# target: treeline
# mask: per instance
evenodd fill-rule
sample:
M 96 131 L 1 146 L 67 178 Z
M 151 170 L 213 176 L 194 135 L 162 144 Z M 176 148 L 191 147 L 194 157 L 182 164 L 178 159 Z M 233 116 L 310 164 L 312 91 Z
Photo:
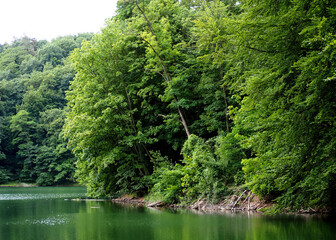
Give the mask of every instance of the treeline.
M 61 132 L 67 110 L 65 97 L 65 93 L 69 87 L 69 82 L 73 80 L 75 73 L 71 63 L 67 58 L 74 49 L 80 47 L 83 40 L 88 40 L 92 38 L 92 34 L 81 34 L 77 36 L 60 37 L 50 42 L 24 37 L 9 44 L 0 45 L 0 183 L 15 181 L 34 183 L 41 185 L 54 185 L 74 182 L 74 155 L 66 148 L 67 143 L 62 136 Z

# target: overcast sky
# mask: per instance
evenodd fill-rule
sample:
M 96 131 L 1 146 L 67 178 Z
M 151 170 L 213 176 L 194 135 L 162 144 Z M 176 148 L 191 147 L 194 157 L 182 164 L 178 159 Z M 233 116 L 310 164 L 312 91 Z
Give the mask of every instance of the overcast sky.
M 14 37 L 19 38 L 25 36 L 39 40 L 50 40 L 58 36 L 73 35 L 78 33 L 93 32 L 99 32 L 105 23 L 105 19 L 113 16 L 115 12 L 117 0 L 1 0 L 0 5 L 0 44 L 13 42 Z

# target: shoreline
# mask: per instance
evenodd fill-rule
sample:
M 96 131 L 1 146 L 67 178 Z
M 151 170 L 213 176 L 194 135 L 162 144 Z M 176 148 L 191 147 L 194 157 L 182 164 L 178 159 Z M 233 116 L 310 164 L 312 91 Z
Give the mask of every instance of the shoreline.
M 186 209 L 205 212 L 225 212 L 229 211 L 234 212 L 234 211 L 247 212 L 264 212 L 261 210 L 273 206 L 273 204 L 264 201 L 260 201 L 257 197 L 251 198 L 248 204 L 248 198 L 244 199 L 241 198 L 236 199 L 236 195 L 232 195 L 227 199 L 222 201 L 217 204 L 210 203 L 203 199 L 200 199 L 194 203 L 189 205 L 169 204 L 165 203 L 161 201 L 151 202 L 146 201 L 144 197 L 136 197 L 124 196 L 110 200 L 113 202 L 125 205 L 129 205 L 143 207 L 156 208 L 179 209 Z M 242 199 L 242 202 L 239 202 L 240 199 Z
M 162 201 L 158 201 L 152 202 L 145 199 L 145 197 L 136 197 L 129 195 L 125 195 L 118 198 L 108 199 L 82 198 L 81 201 L 110 201 L 115 203 L 137 207 L 144 207 L 156 209 L 172 209 L 170 210 L 184 209 L 199 213 L 211 214 L 218 213 L 249 213 L 270 214 L 269 210 L 276 205 L 274 203 L 261 200 L 250 191 L 246 190 L 237 195 L 232 195 L 228 196 L 223 200 L 215 204 L 207 201 L 201 198 L 192 204 L 186 205 L 166 203 Z M 315 208 L 310 207 L 307 209 L 301 209 L 293 211 L 288 208 L 274 214 L 284 214 L 307 215 L 327 215 L 334 214 L 334 212 L 327 208 Z M 40 186 L 35 184 L 25 183 L 13 183 L 11 184 L 4 184 L 0 185 L 0 188 L 26 188 L 49 187 L 77 187 L 82 185 L 74 184 L 50 186 Z M 77 198 L 72 200 L 78 200 Z
M 203 199 L 200 199 L 194 203 L 189 205 L 169 204 L 165 203 L 161 201 L 153 202 L 146 201 L 144 197 L 138 197 L 124 196 L 114 199 L 110 200 L 110 201 L 124 205 L 128 205 L 138 207 L 144 207 L 158 209 L 170 209 L 174 210 L 181 209 L 186 209 L 194 212 L 201 213 L 209 214 L 222 213 L 256 213 L 263 214 L 267 215 L 270 209 L 275 206 L 275 204 L 264 200 L 260 200 L 257 196 L 252 196 L 254 195 L 250 192 L 244 193 L 240 196 L 234 195 L 230 196 L 226 199 L 216 204 L 210 203 Z M 296 211 L 291 211 L 290 209 L 286 209 L 274 215 L 283 214 L 306 215 L 312 215 L 310 216 L 319 215 L 332 214 L 332 211 L 325 208 L 319 209 L 315 209 L 311 208 L 305 209 L 300 209 Z M 245 197 L 241 196 L 245 194 L 247 195 Z

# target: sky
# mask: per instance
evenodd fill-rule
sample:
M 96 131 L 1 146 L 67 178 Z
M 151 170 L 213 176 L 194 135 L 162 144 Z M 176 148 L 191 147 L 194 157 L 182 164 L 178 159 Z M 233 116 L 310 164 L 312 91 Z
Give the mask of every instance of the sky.
M 59 36 L 74 35 L 80 33 L 92 32 L 97 33 L 105 24 L 105 19 L 112 17 L 115 13 L 117 0 L 1 0 L 0 9 L 0 44 L 11 43 L 16 38 L 20 38 L 25 36 L 39 40 L 50 40 Z

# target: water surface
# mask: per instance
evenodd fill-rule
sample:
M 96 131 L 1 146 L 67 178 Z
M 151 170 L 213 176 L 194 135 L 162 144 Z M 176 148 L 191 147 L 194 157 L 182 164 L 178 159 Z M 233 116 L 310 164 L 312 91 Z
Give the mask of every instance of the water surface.
M 269 217 L 256 214 L 251 215 L 245 214 L 203 214 L 186 211 L 162 211 L 153 209 L 124 206 L 107 201 L 77 201 L 71 200 L 85 196 L 85 188 L 79 187 L 47 187 L 45 188 L 0 188 L 0 239 L 9 240 L 72 240 L 76 239 L 105 240 L 143 240 L 223 240 L 233 240 L 248 239 L 252 240 L 317 239 L 336 239 L 336 223 L 329 218 L 286 216 Z

